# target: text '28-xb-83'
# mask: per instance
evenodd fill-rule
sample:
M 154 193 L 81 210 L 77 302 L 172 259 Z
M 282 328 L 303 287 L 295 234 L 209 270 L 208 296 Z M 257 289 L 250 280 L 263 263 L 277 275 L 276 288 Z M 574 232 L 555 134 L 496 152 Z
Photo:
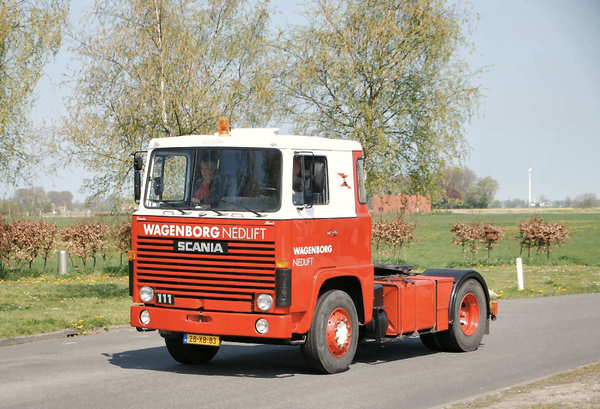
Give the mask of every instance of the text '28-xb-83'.
M 133 217 L 130 263 L 131 325 L 141 330 L 158 330 L 173 358 L 183 364 L 203 364 L 213 359 L 224 341 L 300 345 L 308 364 L 317 372 L 334 373 L 348 370 L 360 341 L 370 339 L 380 342 L 408 336 L 419 336 L 428 348 L 443 351 L 472 351 L 477 349 L 497 311 L 497 302 L 490 302 L 487 286 L 481 275 L 474 270 L 430 269 L 419 275 L 411 273 L 409 266 L 372 264 L 371 257 L 371 217 L 366 204 L 362 147 L 358 142 L 311 137 L 278 135 L 276 129 L 229 129 L 228 120 L 220 120 L 218 133 L 153 139 L 145 152 L 134 154 L 135 196 L 140 205 Z

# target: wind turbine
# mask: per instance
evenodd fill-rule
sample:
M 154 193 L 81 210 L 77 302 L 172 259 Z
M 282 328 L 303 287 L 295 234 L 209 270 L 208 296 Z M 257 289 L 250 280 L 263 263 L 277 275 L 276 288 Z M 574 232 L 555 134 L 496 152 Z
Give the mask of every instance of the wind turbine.
M 531 178 L 531 174 L 533 170 L 533 168 L 529 168 L 528 172 L 529 180 L 529 187 L 528 206 L 531 207 L 532 205 L 532 197 Z

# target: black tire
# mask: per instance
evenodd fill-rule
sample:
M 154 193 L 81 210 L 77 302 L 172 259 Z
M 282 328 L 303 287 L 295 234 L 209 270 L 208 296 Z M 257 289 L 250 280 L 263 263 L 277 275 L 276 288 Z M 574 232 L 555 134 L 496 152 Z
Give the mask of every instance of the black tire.
M 183 336 L 173 337 L 165 338 L 165 343 L 168 350 L 173 359 L 180 363 L 190 365 L 197 365 L 204 364 L 212 360 L 219 350 L 219 346 L 213 346 L 191 345 L 183 343 Z
M 438 340 L 444 350 L 452 352 L 467 352 L 476 350 L 481 342 L 484 334 L 487 317 L 487 313 L 486 298 L 481 284 L 476 279 L 469 279 L 459 288 L 454 300 L 453 311 L 453 324 L 448 330 L 435 334 Z
M 436 333 L 428 333 L 426 334 L 420 334 L 420 338 L 423 344 L 429 349 L 435 351 L 442 351 L 443 347 L 438 338 L 438 334 Z
M 307 336 L 306 341 L 302 346 L 302 351 L 308 364 L 318 372 L 331 374 L 346 371 L 354 357 L 359 339 L 359 324 L 355 305 L 350 296 L 345 292 L 338 290 L 331 290 L 320 296 L 317 302 L 311 328 Z

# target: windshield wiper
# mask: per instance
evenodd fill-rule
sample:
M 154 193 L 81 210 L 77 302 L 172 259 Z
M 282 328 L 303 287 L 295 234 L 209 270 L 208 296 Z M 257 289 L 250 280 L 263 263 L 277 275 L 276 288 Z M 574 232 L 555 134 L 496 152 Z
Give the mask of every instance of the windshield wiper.
M 205 211 L 209 210 L 215 212 L 218 216 L 222 216 L 225 215 L 221 212 L 215 209 L 212 209 L 210 206 L 206 205 L 196 205 L 193 207 L 197 210 Z M 203 216 L 203 214 L 200 214 L 200 216 Z
M 245 205 L 238 203 L 225 200 L 220 200 L 220 202 L 233 205 L 238 206 L 254 214 L 258 217 L 263 217 L 266 215 L 263 215 Z
M 185 215 L 187 213 L 180 208 L 173 204 L 169 202 L 160 201 L 159 203 L 162 205 L 166 205 L 168 207 L 172 209 L 174 209 L 180 212 L 180 213 Z

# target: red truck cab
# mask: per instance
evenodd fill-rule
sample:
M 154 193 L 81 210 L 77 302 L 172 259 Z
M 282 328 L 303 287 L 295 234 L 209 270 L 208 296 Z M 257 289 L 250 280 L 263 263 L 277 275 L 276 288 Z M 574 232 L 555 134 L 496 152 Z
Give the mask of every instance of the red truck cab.
M 150 142 L 144 161 L 140 155 L 135 159 L 136 196 L 140 208 L 133 214 L 132 249 L 130 256 L 130 291 L 135 304 L 131 309 L 131 325 L 141 330 L 159 330 L 173 359 L 186 364 L 200 364 L 213 359 L 223 341 L 300 344 L 309 364 L 318 371 L 332 373 L 346 370 L 353 359 L 359 338 L 368 337 L 380 340 L 418 334 L 433 349 L 452 349 L 452 331 L 455 309 L 460 315 L 469 310 L 472 328 L 462 335 L 477 344 L 464 350 L 476 349 L 492 312 L 484 280 L 475 272 L 440 271 L 440 277 L 412 276 L 394 266 L 373 266 L 371 259 L 371 219 L 366 203 L 362 151 L 358 142 L 301 136 L 281 136 L 273 129 L 233 129 L 224 126 L 218 134 L 155 139 Z M 453 301 L 459 279 L 478 287 L 467 301 L 471 308 L 452 307 L 465 301 Z

